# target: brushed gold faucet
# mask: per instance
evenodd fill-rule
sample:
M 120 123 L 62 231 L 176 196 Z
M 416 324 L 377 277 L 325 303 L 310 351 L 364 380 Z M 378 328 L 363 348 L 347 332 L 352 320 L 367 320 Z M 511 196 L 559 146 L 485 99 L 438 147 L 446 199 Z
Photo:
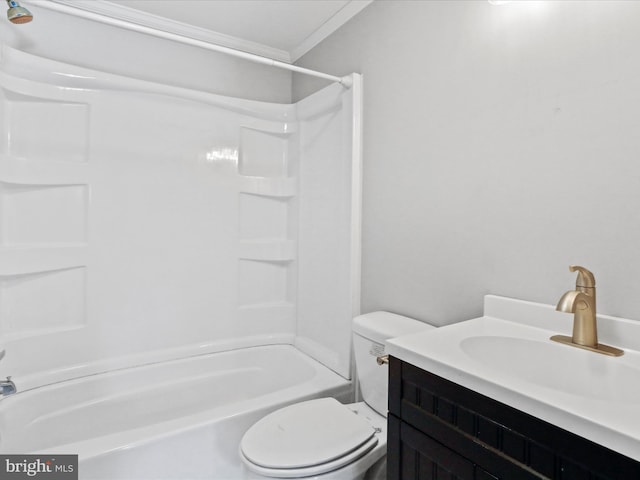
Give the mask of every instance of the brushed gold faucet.
M 614 356 L 621 356 L 625 352 L 614 347 L 598 343 L 596 313 L 596 297 L 595 278 L 592 272 L 581 266 L 572 265 L 568 268 L 572 272 L 578 272 L 575 290 L 566 292 L 560 299 L 555 310 L 574 314 L 574 320 L 572 336 L 556 335 L 552 336 L 551 340 L 603 354 Z

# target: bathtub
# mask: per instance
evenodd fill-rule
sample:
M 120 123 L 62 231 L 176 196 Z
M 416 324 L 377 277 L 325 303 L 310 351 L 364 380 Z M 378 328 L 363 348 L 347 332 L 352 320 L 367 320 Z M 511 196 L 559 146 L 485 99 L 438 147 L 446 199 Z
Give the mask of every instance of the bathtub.
M 4 453 L 38 453 L 79 454 L 79 479 L 139 480 L 148 479 L 234 479 L 240 476 L 238 445 L 242 434 L 259 418 L 282 406 L 306 399 L 329 395 L 348 402 L 351 394 L 351 383 L 289 345 L 271 345 L 211 354 L 97 374 L 29 390 L 0 400 L 0 450 Z

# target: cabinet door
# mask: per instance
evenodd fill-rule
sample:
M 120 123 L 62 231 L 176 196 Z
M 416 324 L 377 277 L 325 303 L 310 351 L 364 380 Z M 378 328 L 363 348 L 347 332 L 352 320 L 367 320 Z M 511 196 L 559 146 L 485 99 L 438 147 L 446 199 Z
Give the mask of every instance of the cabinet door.
M 491 475 L 483 470 L 467 459 L 447 448 L 433 439 L 390 414 L 389 424 L 388 480 L 497 480 L 497 477 Z

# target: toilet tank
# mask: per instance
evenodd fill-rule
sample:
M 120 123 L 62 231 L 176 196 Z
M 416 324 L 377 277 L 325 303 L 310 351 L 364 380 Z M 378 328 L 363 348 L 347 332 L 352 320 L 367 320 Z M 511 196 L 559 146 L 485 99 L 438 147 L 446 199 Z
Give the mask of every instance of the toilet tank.
M 388 312 L 379 311 L 358 316 L 353 319 L 353 338 L 356 369 L 363 399 L 371 407 L 383 416 L 387 417 L 388 375 L 388 365 L 378 365 L 376 360 L 378 356 L 385 355 L 385 341 L 391 338 L 424 331 L 435 327 L 420 321 Z

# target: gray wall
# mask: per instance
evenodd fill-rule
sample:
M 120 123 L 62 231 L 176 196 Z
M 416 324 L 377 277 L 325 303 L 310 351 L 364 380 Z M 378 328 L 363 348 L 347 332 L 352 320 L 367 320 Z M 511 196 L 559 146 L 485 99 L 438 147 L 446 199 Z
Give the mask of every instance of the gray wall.
M 355 71 L 364 73 L 364 150 L 363 311 L 385 309 L 441 324 L 481 315 L 483 296 L 488 293 L 552 304 L 575 283 L 567 265 L 577 262 L 595 271 L 600 312 L 640 320 L 640 1 L 574 1 L 518 2 L 496 7 L 485 1 L 376 1 L 299 61 L 300 65 L 340 75 Z M 301 98 L 320 87 L 321 81 L 294 76 L 294 98 Z

